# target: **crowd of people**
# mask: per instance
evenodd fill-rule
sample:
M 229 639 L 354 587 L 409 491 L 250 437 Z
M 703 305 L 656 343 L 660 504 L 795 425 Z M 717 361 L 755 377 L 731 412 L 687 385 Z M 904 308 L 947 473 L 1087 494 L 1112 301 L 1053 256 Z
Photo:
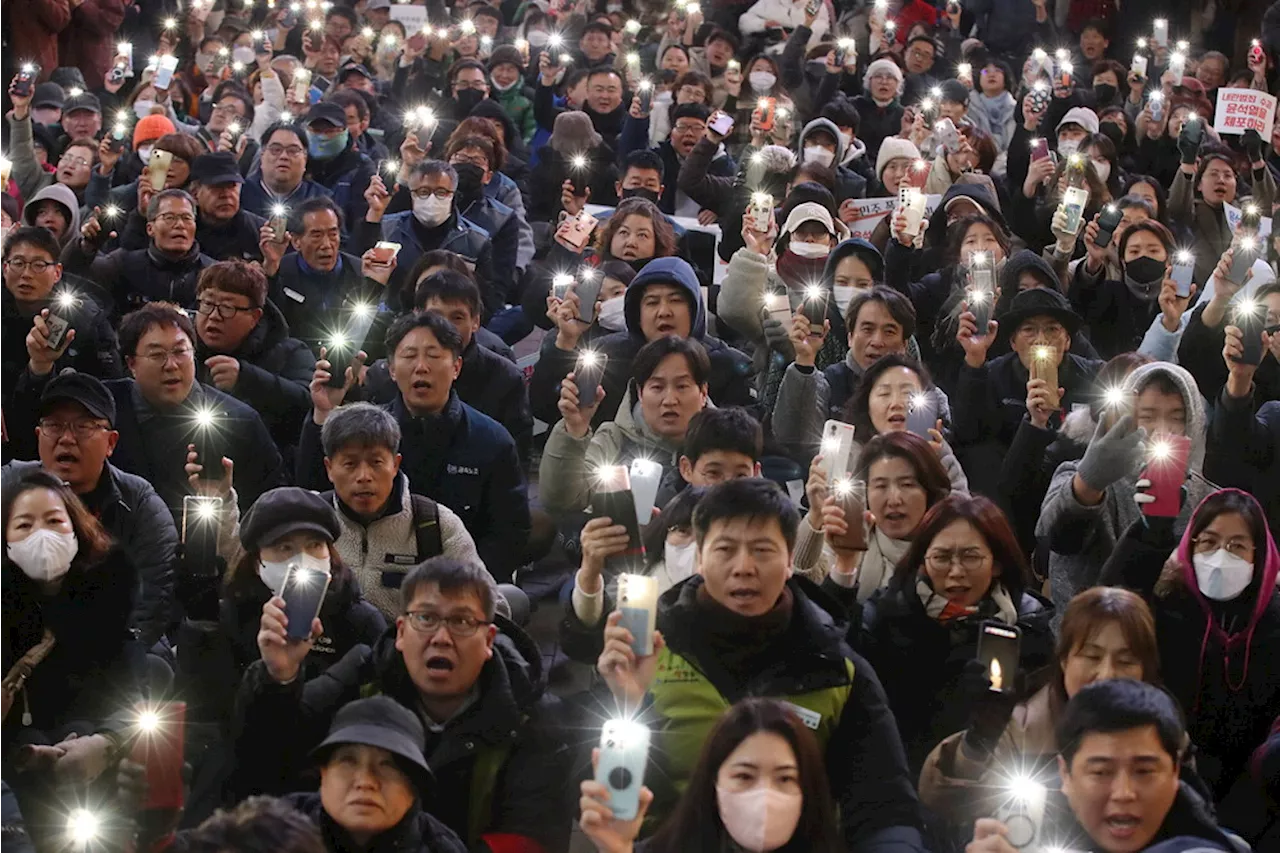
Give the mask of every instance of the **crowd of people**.
M 1091 0 L 535 0 L 531 2 L 346 0 L 6 0 L 4 21 L 2 416 L 3 845 L 14 850 L 247 853 L 660 853 L 1257 852 L 1280 849 L 1280 551 L 1280 194 L 1280 3 Z

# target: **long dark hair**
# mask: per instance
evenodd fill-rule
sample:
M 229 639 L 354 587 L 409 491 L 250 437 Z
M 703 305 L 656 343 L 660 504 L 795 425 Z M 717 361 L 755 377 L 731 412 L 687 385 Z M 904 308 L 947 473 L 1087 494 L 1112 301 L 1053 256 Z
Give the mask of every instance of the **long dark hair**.
M 1027 585 L 1029 570 L 1023 553 L 1005 515 L 996 504 L 984 497 L 952 494 L 932 507 L 921 521 L 907 551 L 895 568 L 890 584 L 894 589 L 904 590 L 913 589 L 917 575 L 924 567 L 926 554 L 936 536 L 949 525 L 961 520 L 969 522 L 985 540 L 993 555 L 993 571 L 992 584 L 999 583 L 1007 589 L 1016 607 Z M 994 568 L 999 568 L 999 574 L 995 575 Z
M 692 530 L 693 511 L 698 502 L 707 491 L 707 487 L 688 486 L 675 495 L 661 509 L 661 513 L 644 528 L 642 536 L 644 546 L 646 550 L 646 567 L 651 568 L 664 559 L 666 538 L 668 531 L 674 528 L 686 528 Z
M 881 460 L 892 458 L 904 460 L 910 465 L 926 495 L 926 507 L 930 508 L 951 494 L 951 480 L 930 443 L 919 436 L 906 431 L 894 431 L 875 436 L 863 446 L 859 460 L 857 477 L 865 482 L 869 480 L 871 466 Z
M 845 849 L 836 827 L 836 818 L 820 748 L 814 735 L 782 701 L 763 698 L 749 698 L 738 702 L 722 716 L 706 741 L 687 787 L 674 812 L 652 838 L 648 849 L 654 853 L 676 853 L 680 851 L 717 851 L 725 848 L 726 832 L 718 812 L 716 785 L 719 769 L 737 747 L 751 735 L 762 732 L 777 734 L 788 742 L 795 754 L 803 800 L 802 812 L 793 837 L 781 850 L 809 853 L 835 853 Z
M 113 541 L 110 535 L 69 486 L 57 478 L 41 469 L 35 469 L 23 475 L 19 481 L 6 489 L 3 498 L 3 529 L 0 533 L 0 542 L 3 546 L 0 557 L 6 569 L 12 562 L 7 554 L 8 536 L 8 526 L 16 500 L 28 492 L 43 489 L 53 492 L 64 504 L 73 530 L 78 542 L 78 552 L 71 565 L 70 573 L 98 563 L 104 558 L 112 546 Z
M 918 376 L 922 391 L 927 392 L 934 386 L 927 369 L 920 363 L 909 356 L 899 353 L 890 353 L 877 360 L 866 369 L 843 411 L 844 420 L 854 426 L 856 437 L 862 442 L 879 433 L 870 419 L 869 401 L 872 390 L 880 377 L 893 368 L 903 367 L 913 371 Z

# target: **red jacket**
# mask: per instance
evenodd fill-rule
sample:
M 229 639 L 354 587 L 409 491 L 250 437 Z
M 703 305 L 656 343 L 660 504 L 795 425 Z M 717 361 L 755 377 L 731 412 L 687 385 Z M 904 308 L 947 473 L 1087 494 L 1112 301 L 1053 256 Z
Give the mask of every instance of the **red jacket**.
M 59 35 L 70 23 L 72 15 L 69 0 L 10 0 L 6 4 L 5 15 L 12 29 L 11 49 L 17 51 L 19 60 L 36 62 L 41 66 L 40 83 L 48 80 L 53 70 L 59 66 Z
M 896 40 L 899 44 L 905 44 L 909 30 L 918 22 L 923 22 L 932 27 L 936 26 L 939 16 L 938 10 L 924 0 L 905 0 L 897 15 L 891 17 L 897 23 Z
M 70 25 L 63 30 L 59 39 L 61 65 L 79 67 L 90 90 L 101 88 L 116 52 L 118 31 L 124 20 L 128 3 L 124 0 L 83 0 L 82 4 L 72 11 Z

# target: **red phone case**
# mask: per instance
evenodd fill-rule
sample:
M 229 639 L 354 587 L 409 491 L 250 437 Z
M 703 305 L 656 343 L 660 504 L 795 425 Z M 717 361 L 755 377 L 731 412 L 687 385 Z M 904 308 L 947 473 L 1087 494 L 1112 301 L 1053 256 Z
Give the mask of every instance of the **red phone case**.
M 184 702 L 169 702 L 161 705 L 158 710 L 159 723 L 153 731 L 140 733 L 131 753 L 131 760 L 146 766 L 147 795 L 143 805 L 143 810 L 178 809 L 184 806 L 184 786 L 182 776 L 184 757 L 185 723 L 186 706 Z
M 1161 435 L 1153 441 L 1167 443 L 1169 452 L 1163 457 L 1149 461 L 1141 476 L 1151 481 L 1151 486 L 1146 492 L 1157 499 L 1153 502 L 1144 504 L 1142 511 L 1147 516 L 1172 518 L 1177 517 L 1181 509 L 1181 499 L 1180 490 L 1185 482 L 1190 445 L 1190 438 L 1185 436 L 1171 436 Z

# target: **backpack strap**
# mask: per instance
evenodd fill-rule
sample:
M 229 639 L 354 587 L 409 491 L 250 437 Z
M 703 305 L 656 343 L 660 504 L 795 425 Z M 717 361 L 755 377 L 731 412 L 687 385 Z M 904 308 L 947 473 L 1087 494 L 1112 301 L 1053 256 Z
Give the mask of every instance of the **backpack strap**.
M 440 527 L 438 505 L 432 499 L 413 493 L 411 497 L 414 536 L 415 535 L 418 562 L 443 554 L 442 534 Z

